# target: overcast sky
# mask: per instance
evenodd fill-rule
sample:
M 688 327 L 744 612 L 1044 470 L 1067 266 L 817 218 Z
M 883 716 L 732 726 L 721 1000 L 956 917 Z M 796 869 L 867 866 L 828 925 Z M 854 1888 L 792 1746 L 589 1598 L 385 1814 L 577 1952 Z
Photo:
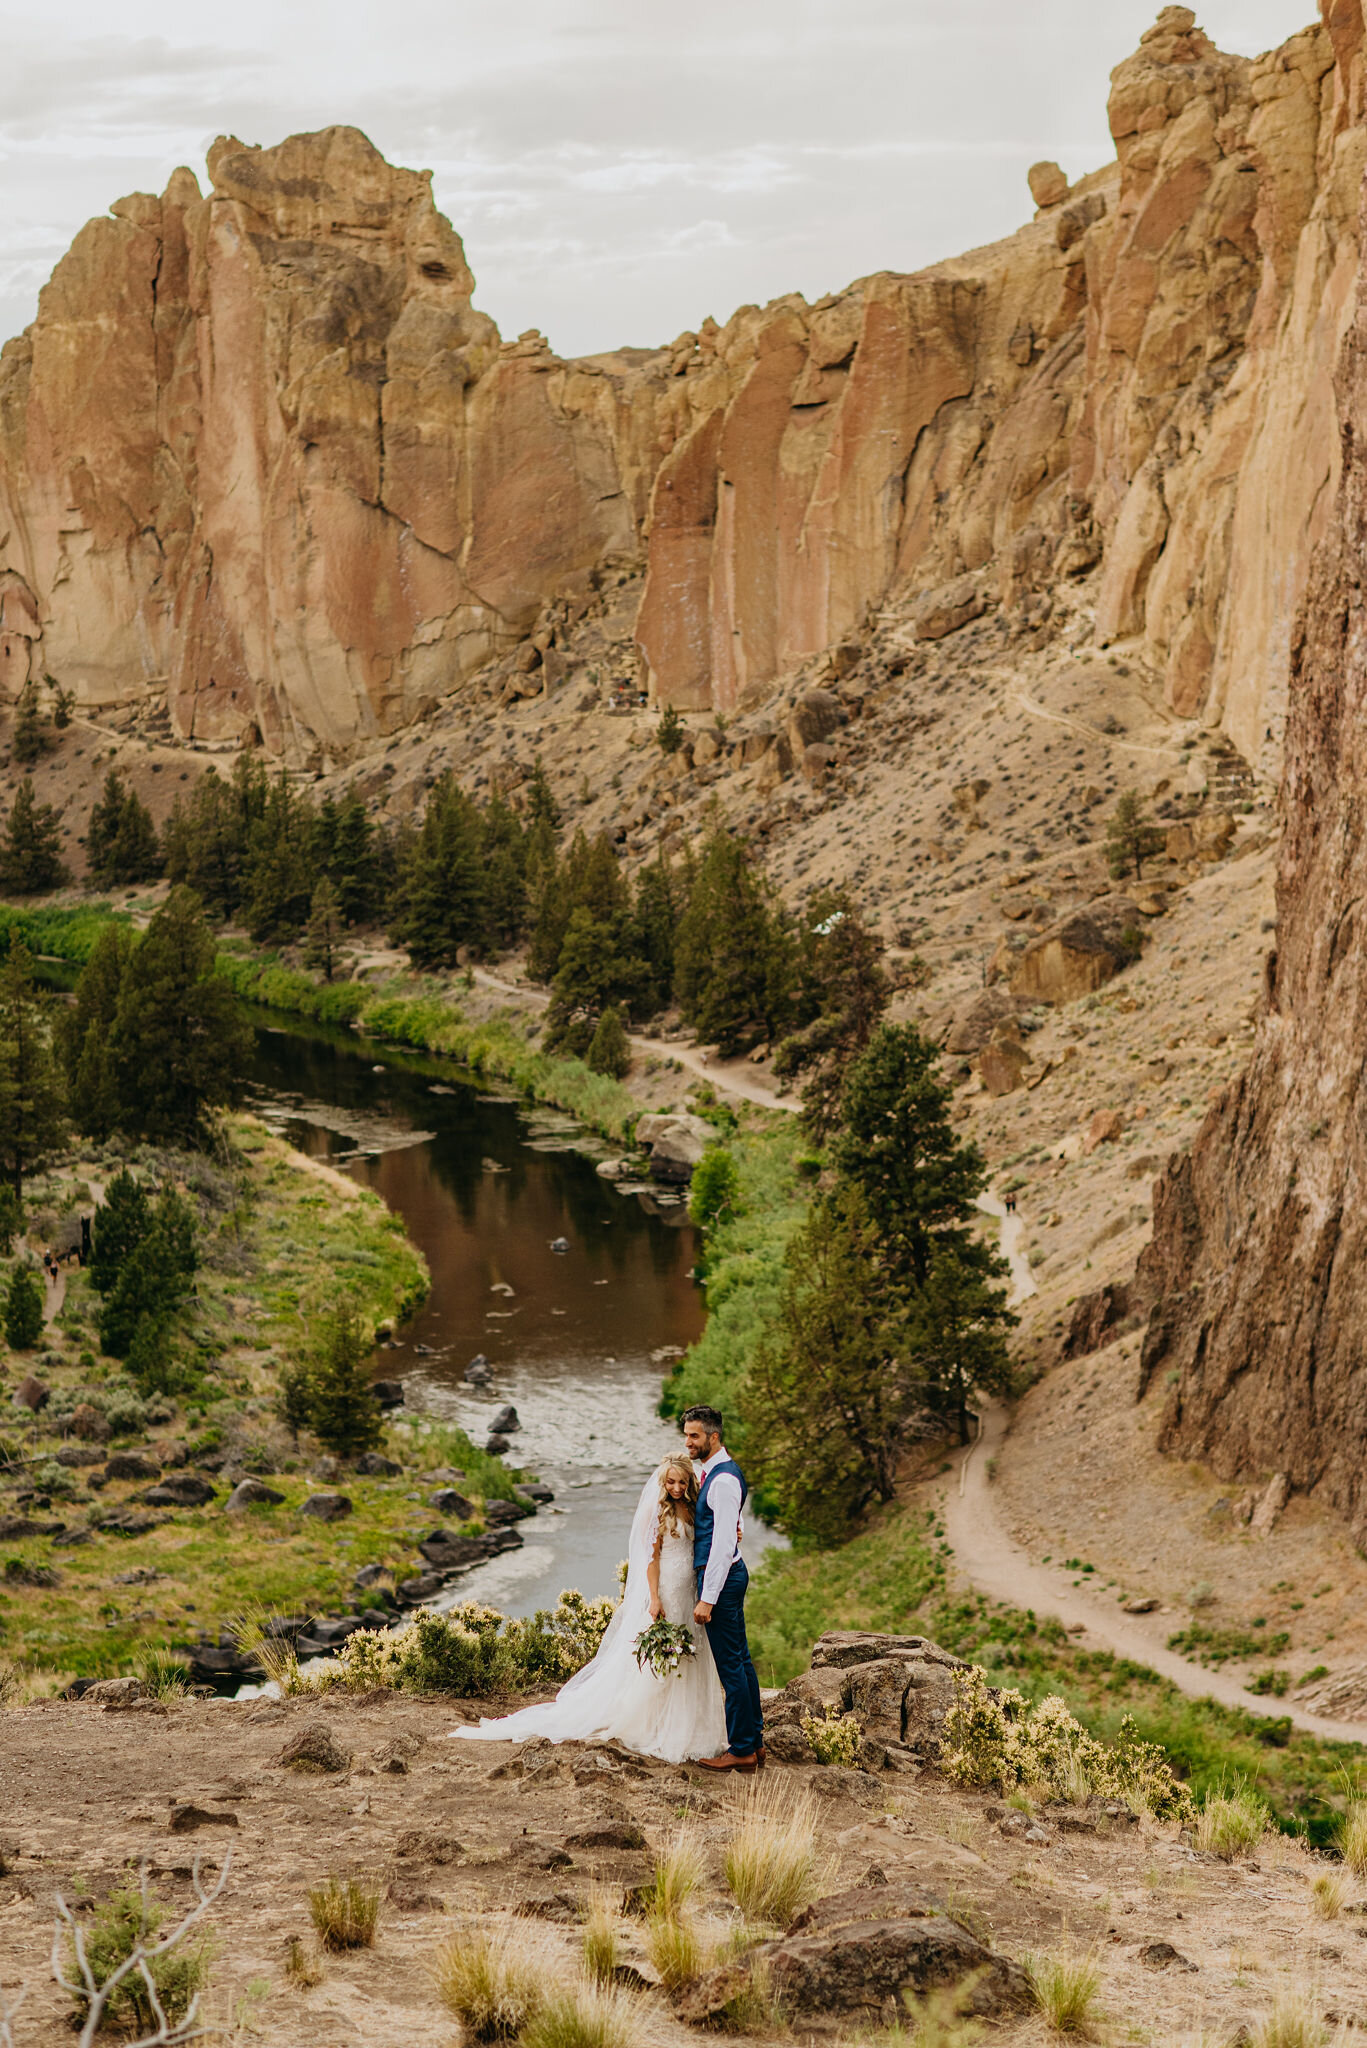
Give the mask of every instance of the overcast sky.
M 1156 0 L 521 0 L 236 0 L 232 8 L 164 0 L 66 0 L 59 10 L 3 8 L 6 86 L 0 118 L 0 337 L 31 320 L 40 286 L 82 222 L 130 190 L 160 190 L 178 163 L 204 178 L 204 151 L 217 132 L 268 145 L 295 131 L 352 122 L 396 162 L 434 169 L 437 200 L 464 236 L 481 305 L 509 336 L 536 325 L 563 354 L 666 341 L 702 319 L 797 288 L 812 298 L 877 268 L 911 269 L 1007 233 L 1029 215 L 1026 167 L 1047 156 L 1076 176 L 1111 156 L 1104 112 L 1108 73 L 1157 14 Z M 1199 18 L 1221 46 L 1253 55 L 1306 25 L 1314 0 L 1208 0 Z

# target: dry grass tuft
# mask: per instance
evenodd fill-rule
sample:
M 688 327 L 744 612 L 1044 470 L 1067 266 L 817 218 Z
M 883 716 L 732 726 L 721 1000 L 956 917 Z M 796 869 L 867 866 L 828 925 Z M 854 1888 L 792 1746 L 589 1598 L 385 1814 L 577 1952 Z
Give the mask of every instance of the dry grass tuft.
M 816 1816 L 811 1794 L 780 1782 L 771 1789 L 762 1778 L 754 1780 L 742 1793 L 724 1862 L 726 1882 L 746 1919 L 786 1927 L 817 1893 L 820 1881 L 815 1860 Z
M 706 1958 L 705 1949 L 694 1922 L 686 1913 L 673 1914 L 652 1913 L 645 1923 L 645 1941 L 648 1956 L 666 1991 L 672 1995 L 701 1974 Z
M 1351 1798 L 1348 1803 L 1337 1830 L 1338 1843 L 1346 1866 L 1358 1877 L 1367 1875 L 1367 1799 Z
M 1324 2048 L 1331 2038 L 1330 2028 L 1322 2021 L 1309 1994 L 1299 1989 L 1280 1994 L 1271 2008 L 1253 2027 L 1251 2035 L 1252 2048 Z
M 692 1829 L 682 1826 L 674 1834 L 657 1860 L 649 1888 L 642 1902 L 646 1916 L 678 1917 L 702 1883 L 702 1858 L 696 1835 Z
M 1336 1874 L 1325 1874 L 1316 1878 L 1311 1885 L 1311 1898 L 1312 1910 L 1317 1918 L 1327 1920 L 1335 1919 L 1345 1903 L 1348 1888 L 1343 1878 Z
M 521 2032 L 522 2048 L 639 2048 L 644 2035 L 642 2001 L 617 1987 L 586 1982 L 555 1991 Z
M 606 1899 L 600 1896 L 593 1899 L 583 1922 L 582 1949 L 583 1967 L 589 1982 L 605 1985 L 612 1984 L 619 1961 L 619 1935 L 617 1919 Z
M 446 2008 L 461 2022 L 471 2040 L 478 2042 L 508 2042 L 520 2036 L 540 2009 L 546 1973 L 541 1960 L 528 1945 L 501 1928 L 491 1932 L 473 1930 L 453 1938 L 438 1951 L 432 1971 L 438 1994 Z
M 307 1948 L 299 1936 L 295 1935 L 288 1938 L 284 1970 L 287 1981 L 301 1989 L 313 1988 L 323 1979 L 324 1973 L 320 1960 Z
M 1197 1821 L 1195 1836 L 1197 1846 L 1229 1863 L 1251 1853 L 1261 1841 L 1269 1823 L 1269 1810 L 1262 1800 L 1243 1780 L 1235 1779 L 1229 1792 L 1209 1793 Z
M 1053 1956 L 1036 1953 L 1024 1957 L 1024 1965 L 1034 2003 L 1051 2032 L 1088 2039 L 1103 2018 L 1099 2003 L 1101 1973 L 1093 1957 Z
M 330 1877 L 324 1885 L 311 1888 L 308 1894 L 309 1908 L 314 1927 L 324 1948 L 336 1952 L 373 1945 L 379 1920 L 380 1887 L 359 1880 Z

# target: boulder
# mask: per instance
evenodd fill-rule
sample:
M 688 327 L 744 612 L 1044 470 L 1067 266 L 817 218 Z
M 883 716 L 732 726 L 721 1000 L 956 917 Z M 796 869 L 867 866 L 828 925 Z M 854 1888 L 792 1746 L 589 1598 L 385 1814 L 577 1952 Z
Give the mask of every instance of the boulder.
M 511 1447 L 509 1438 L 498 1433 L 493 1433 L 487 1439 L 484 1447 L 486 1455 L 499 1456 L 506 1454 Z
M 173 1834 L 192 1833 L 206 1827 L 224 1827 L 236 1829 L 239 1825 L 238 1816 L 230 1810 L 211 1810 L 189 1803 L 172 1805 L 168 1830 Z
M 66 1432 L 86 1442 L 107 1442 L 113 1433 L 110 1424 L 102 1411 L 87 1403 L 81 1403 L 71 1413 L 66 1424 Z
M 1008 1039 L 988 1044 L 970 1063 L 988 1096 L 996 1098 L 1015 1092 L 1023 1085 L 1025 1070 L 1031 1063 L 1031 1056 L 1018 1041 Z
M 637 1141 L 649 1148 L 651 1172 L 657 1179 L 670 1182 L 686 1182 L 701 1159 L 708 1143 L 715 1139 L 715 1131 L 705 1120 L 690 1113 L 680 1113 L 671 1115 L 652 1115 L 639 1119 L 637 1126 Z
M 285 1745 L 275 1761 L 279 1767 L 320 1774 L 335 1774 L 347 1770 L 351 1761 L 350 1753 L 343 1749 L 325 1725 L 316 1722 L 308 1724 Z
M 369 1451 L 356 1459 L 354 1469 L 358 1475 L 373 1477 L 397 1477 L 402 1475 L 403 1468 L 400 1463 L 374 1451 Z
M 955 1010 L 944 1040 L 944 1049 L 950 1055 L 962 1057 L 974 1054 L 984 1049 L 1002 1026 L 1015 1027 L 1019 1007 L 1009 993 L 998 986 L 983 991 Z
M 536 1513 L 535 1504 L 529 1501 L 515 1499 L 496 1498 L 486 1500 L 484 1512 L 485 1523 L 492 1527 L 505 1526 L 515 1523 Z
M 106 1454 L 96 1445 L 63 1443 L 56 1449 L 55 1460 L 61 1466 L 73 1469 L 89 1468 L 102 1463 Z M 154 1473 L 158 1468 L 153 1466 Z
M 1052 161 L 1042 161 L 1032 165 L 1027 174 L 1030 193 L 1037 208 L 1048 208 L 1058 205 L 1067 198 L 1070 188 L 1069 181 L 1059 165 Z
M 1009 983 L 1011 994 L 1025 1001 L 1061 1006 L 1096 991 L 1138 957 L 1139 909 L 1130 898 L 1111 894 L 1066 914 L 1027 945 L 1016 961 Z
M 813 688 L 804 693 L 795 705 L 788 721 L 788 733 L 794 757 L 800 759 L 807 747 L 824 741 L 848 721 L 848 715 L 839 697 L 832 692 L 822 688 Z
M 565 1847 L 570 1850 L 638 1850 L 646 1847 L 646 1838 L 638 1824 L 629 1818 L 609 1817 L 591 1823 L 565 1838 Z
M 462 1376 L 466 1384 L 479 1385 L 487 1384 L 492 1377 L 492 1370 L 484 1354 L 479 1354 L 469 1362 Z
M 1181 862 L 1200 860 L 1214 862 L 1224 857 L 1235 835 L 1236 825 L 1234 817 L 1225 811 L 1202 814 L 1190 821 L 1168 828 L 1165 837 L 1165 850 L 1169 858 Z
M 157 1480 L 160 1475 L 160 1467 L 148 1457 L 136 1452 L 120 1452 L 111 1456 L 105 1466 L 105 1479 L 111 1481 L 128 1481 Z
M 776 1997 L 806 2019 L 891 2024 L 905 2017 L 906 1998 L 951 1989 L 960 1991 L 965 2011 L 983 2017 L 1025 2011 L 1030 2003 L 1028 1982 L 1020 1966 L 990 1949 L 943 1910 L 934 1911 L 920 1888 L 891 1885 L 860 1887 L 822 1899 L 799 1918 L 783 1938 L 760 1944 L 741 1962 L 710 1973 L 688 1988 L 676 2007 L 679 2017 L 694 2024 L 721 2024 L 746 1989 L 752 1969 L 760 1962 Z
M 396 1379 L 381 1379 L 372 1382 L 371 1393 L 382 1409 L 387 1410 L 404 1406 L 404 1382 Z
M 553 1490 L 542 1482 L 529 1482 L 516 1485 L 514 1490 L 518 1496 L 539 1506 L 552 1503 L 555 1498 Z
M 323 1491 L 311 1495 L 302 1505 L 299 1511 L 302 1515 L 330 1523 L 346 1518 L 353 1512 L 353 1504 L 347 1495 L 329 1491 Z
M 147 1506 L 162 1506 L 196 1507 L 205 1505 L 216 1498 L 216 1490 L 209 1481 L 195 1474 L 177 1473 L 162 1478 L 159 1483 L 142 1494 L 139 1499 Z
M 1115 1109 L 1101 1108 L 1094 1113 L 1088 1125 L 1083 1141 L 1083 1153 L 1090 1154 L 1104 1144 L 1117 1142 L 1125 1127 L 1123 1113 Z
M 916 638 L 922 640 L 940 640 L 981 616 L 988 609 L 989 597 L 985 582 L 977 575 L 967 574 L 926 593 L 912 611 L 912 629 Z
M 429 1496 L 429 1503 L 437 1509 L 439 1513 L 452 1515 L 457 1519 L 463 1521 L 470 1519 L 474 1513 L 474 1504 L 453 1488 L 443 1488 Z
M 508 1434 L 518 1431 L 521 1426 L 516 1408 L 510 1404 L 506 1404 L 498 1410 L 491 1419 L 489 1426 L 491 1433 L 500 1434 Z
M 445 1575 L 441 1572 L 429 1572 L 404 1581 L 397 1587 L 397 1597 L 404 1607 L 416 1607 L 436 1597 L 445 1585 Z
M 50 1389 L 34 1375 L 28 1374 L 22 1380 L 12 1396 L 13 1404 L 26 1408 L 35 1413 L 48 1404 L 50 1397 Z
M 280 1492 L 251 1477 L 247 1477 L 238 1483 L 224 1504 L 226 1513 L 237 1513 L 255 1506 L 272 1506 L 281 1504 L 286 1497 Z
M 142 1684 L 136 1678 L 124 1676 L 101 1680 L 85 1688 L 81 1698 L 91 1703 L 106 1706 L 126 1706 L 143 1696 Z

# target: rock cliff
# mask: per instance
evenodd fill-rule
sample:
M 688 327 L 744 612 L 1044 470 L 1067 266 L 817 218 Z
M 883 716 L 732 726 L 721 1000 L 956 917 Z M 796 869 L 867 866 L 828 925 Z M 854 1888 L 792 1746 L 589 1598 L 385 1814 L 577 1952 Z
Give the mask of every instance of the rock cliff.
M 1011 239 L 912 276 L 882 273 L 811 305 L 795 295 L 685 334 L 667 348 L 561 362 L 535 332 L 507 345 L 477 310 L 460 238 L 433 206 L 428 176 L 391 168 L 356 130 L 336 128 L 259 150 L 222 138 L 209 153 L 209 194 L 181 170 L 160 199 L 136 194 L 84 229 L 43 293 L 37 320 L 0 361 L 0 692 L 48 674 L 90 708 L 164 701 L 175 735 L 197 742 L 258 743 L 289 760 L 347 760 L 520 648 L 537 668 L 553 607 L 576 602 L 608 568 L 645 560 L 636 635 L 642 671 L 661 701 L 728 711 L 757 702 L 792 666 L 853 633 L 893 590 L 920 597 L 923 636 L 941 638 L 998 605 L 1047 633 L 1061 581 L 1087 581 L 1099 642 L 1122 643 L 1159 676 L 1173 712 L 1223 726 L 1244 754 L 1276 766 L 1294 616 L 1338 480 L 1331 371 L 1355 303 L 1358 192 L 1364 158 L 1360 0 L 1322 0 L 1323 20 L 1256 61 L 1219 53 L 1184 7 L 1169 6 L 1114 75 L 1109 110 L 1117 161 L 1071 187 L 1054 165 L 1031 173 L 1036 217 Z
M 1161 1438 L 1167 1449 L 1206 1456 L 1221 1475 L 1278 1472 L 1342 1510 L 1360 1547 L 1367 1543 L 1367 1485 L 1360 1449 L 1367 1432 L 1367 1385 L 1362 1372 L 1362 1271 L 1367 1239 L 1363 1192 L 1367 1169 L 1362 1103 L 1362 1056 L 1367 1014 L 1360 950 L 1367 871 L 1362 792 L 1367 785 L 1367 667 L 1361 565 L 1367 545 L 1367 319 L 1359 302 L 1342 354 L 1337 381 L 1342 473 L 1336 499 L 1320 516 L 1323 529 L 1291 654 L 1276 947 L 1266 974 L 1265 1004 L 1250 1066 L 1215 1102 L 1192 1153 L 1172 1161 L 1156 1192 L 1154 1243 L 1141 1262 L 1140 1280 L 1158 1302 L 1145 1342 L 1142 1372 L 1146 1383 L 1160 1367 L 1171 1380 Z M 1329 10 L 1335 40 L 1356 49 L 1361 30 L 1357 7 Z

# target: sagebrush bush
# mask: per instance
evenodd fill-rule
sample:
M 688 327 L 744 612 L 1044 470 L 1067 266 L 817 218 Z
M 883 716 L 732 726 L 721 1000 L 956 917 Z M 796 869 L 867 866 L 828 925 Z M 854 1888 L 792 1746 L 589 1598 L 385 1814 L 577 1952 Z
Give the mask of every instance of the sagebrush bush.
M 822 1718 L 804 1714 L 801 1724 L 818 1762 L 824 1765 L 835 1765 L 851 1768 L 857 1764 L 863 1732 L 855 1714 L 834 1715 L 828 1712 Z
M 113 1890 L 98 1909 L 85 1935 L 85 1954 L 97 1986 L 102 1986 L 139 1944 L 155 1941 L 167 1908 L 155 1895 L 130 1888 Z M 147 1963 L 163 2012 L 172 2023 L 183 2019 L 207 1977 L 210 1951 L 206 1937 L 194 1938 Z M 106 2021 L 131 2033 L 150 2032 L 156 2021 L 146 1983 L 136 1969 L 115 1988 L 106 2007 Z M 68 1974 L 77 1976 L 73 1953 Z
M 1188 1790 L 1175 1779 L 1161 1746 L 1141 1740 L 1132 1716 L 1124 1716 L 1115 1745 L 1099 1741 L 1077 1722 L 1062 1699 L 1051 1695 L 1033 1706 L 1016 1689 L 990 1689 L 980 1665 L 954 1673 L 955 1698 L 946 1716 L 940 1765 L 947 1775 L 964 1785 L 993 1786 L 1004 1794 L 1017 1786 L 1042 1788 L 1061 1798 L 1079 1800 L 1095 1794 L 1120 1800 L 1159 1819 L 1192 1822 L 1196 1812 Z
M 610 1600 L 589 1601 L 573 1590 L 562 1593 L 556 1607 L 522 1619 L 508 1619 L 496 1610 L 470 1601 L 442 1615 L 418 1611 L 411 1627 L 398 1637 L 375 1631 L 358 1631 L 337 1653 L 335 1682 L 351 1691 L 384 1687 L 473 1698 L 504 1691 L 537 1690 L 562 1683 L 593 1658 L 614 1608 Z
M 373 1945 L 379 1918 L 380 1896 L 379 1886 L 354 1879 L 341 1879 L 333 1876 L 324 1884 L 310 1889 L 308 1895 L 310 1915 L 323 1948 L 336 1952 Z

